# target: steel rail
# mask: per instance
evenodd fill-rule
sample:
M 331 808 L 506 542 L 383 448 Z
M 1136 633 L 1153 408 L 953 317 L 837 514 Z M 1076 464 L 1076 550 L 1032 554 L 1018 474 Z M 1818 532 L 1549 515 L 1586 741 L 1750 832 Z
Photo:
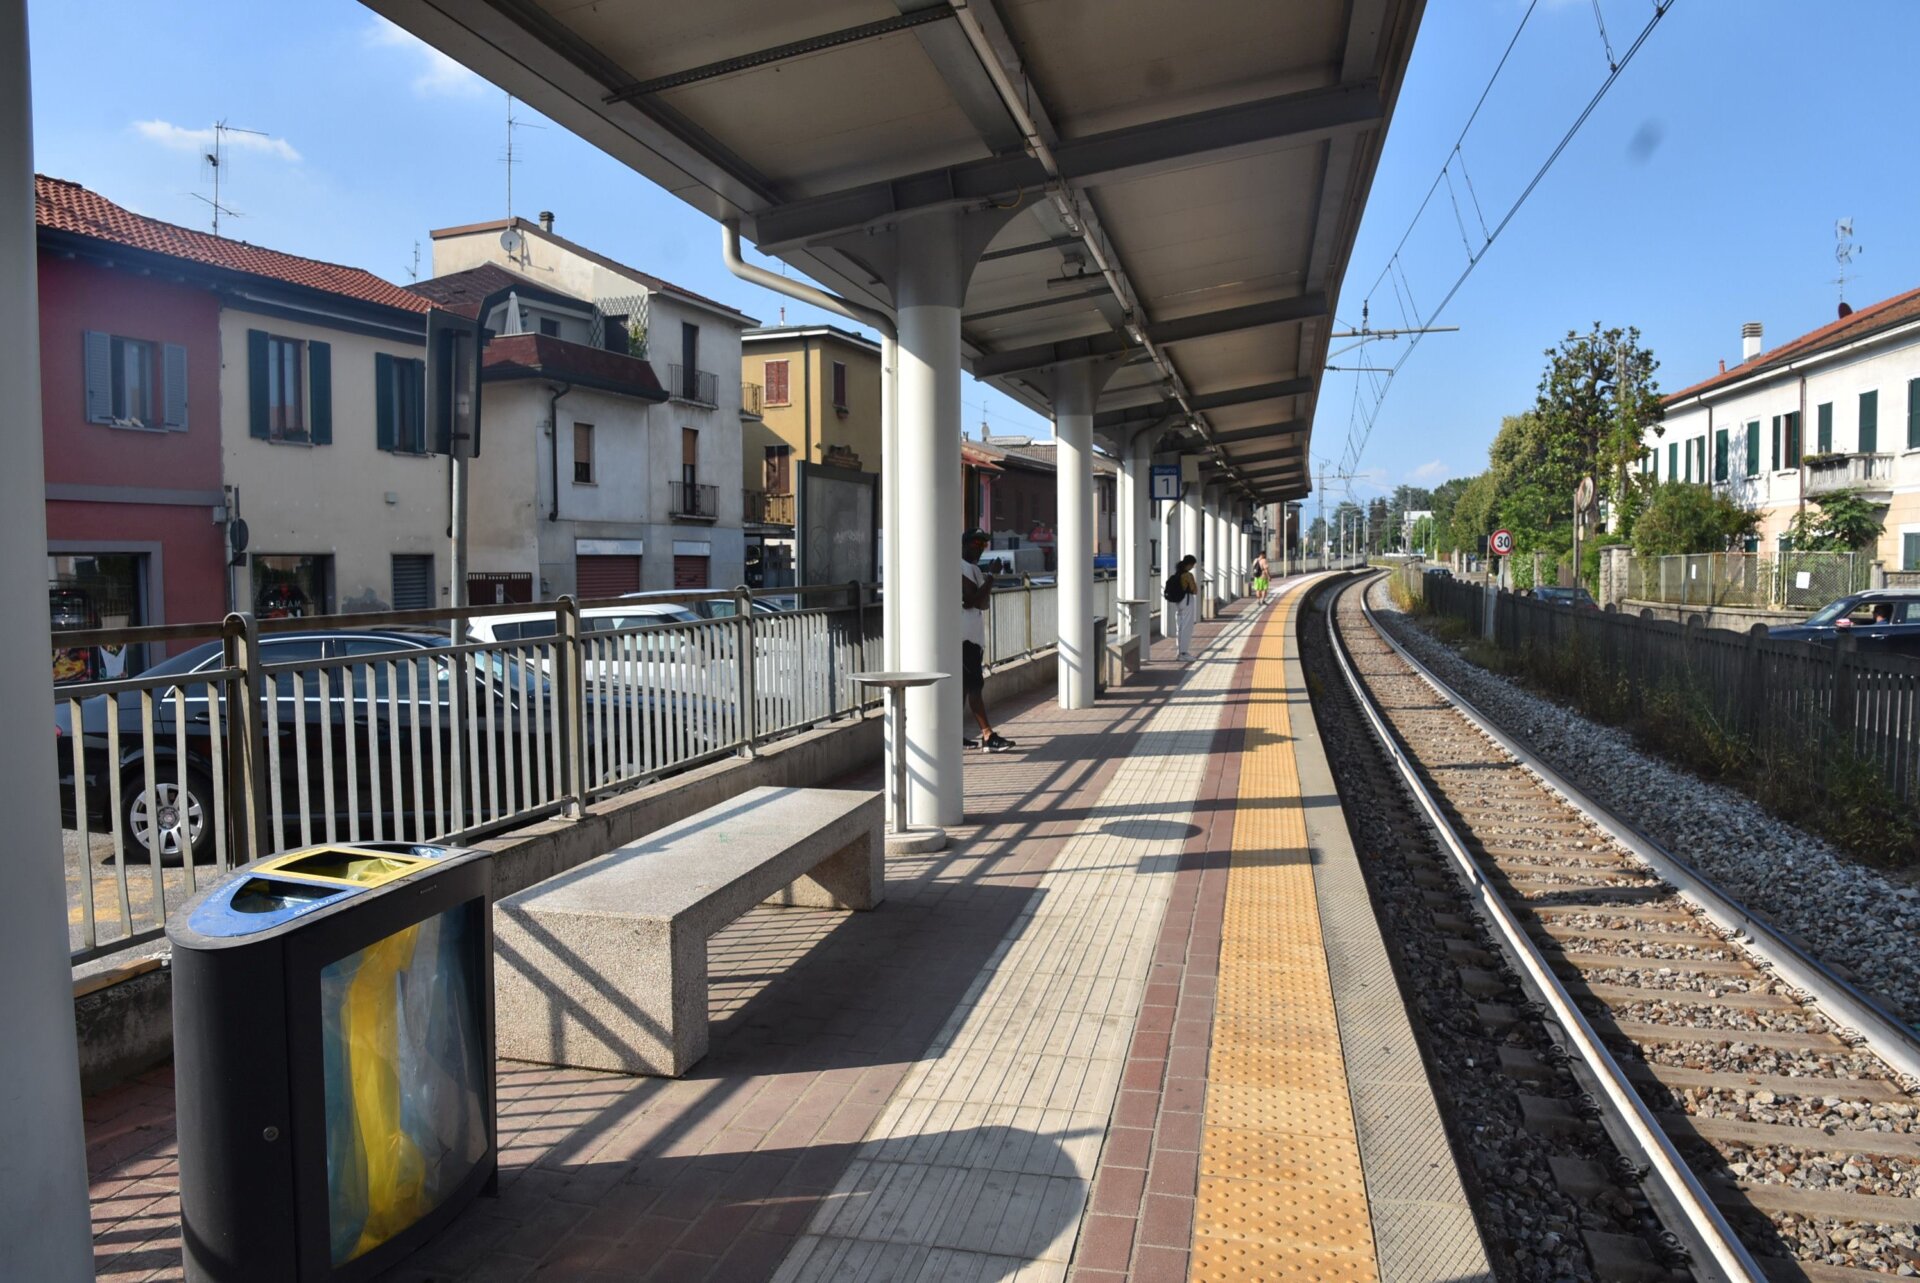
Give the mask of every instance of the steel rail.
M 1333 653 L 1361 713 L 1478 900 L 1484 915 L 1591 1073 L 1682 1222 L 1683 1238 L 1692 1240 L 1696 1267 L 1711 1263 L 1712 1277 L 1732 1283 L 1765 1283 L 1767 1276 L 1735 1234 L 1662 1127 L 1510 909 L 1493 887 L 1423 780 L 1350 661 L 1331 603 L 1326 622 Z M 1366 620 L 1418 674 L 1423 668 L 1383 632 L 1362 598 Z M 1334 590 L 1333 603 L 1357 586 L 1364 592 L 1371 578 L 1362 578 Z
M 1809 996 L 1843 1031 L 1856 1034 L 1897 1072 L 1920 1081 L 1920 1034 L 1891 1008 L 1834 971 L 1805 944 L 1724 889 L 1682 857 L 1674 854 L 1637 826 L 1615 814 L 1553 768 L 1420 662 L 1382 627 L 1362 597 L 1362 611 L 1381 638 L 1444 700 L 1560 798 L 1641 860 L 1778 977 Z

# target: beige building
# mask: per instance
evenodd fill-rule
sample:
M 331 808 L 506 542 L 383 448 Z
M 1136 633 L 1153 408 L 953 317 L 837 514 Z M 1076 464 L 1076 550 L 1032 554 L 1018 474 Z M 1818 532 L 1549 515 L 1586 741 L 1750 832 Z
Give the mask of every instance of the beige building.
M 351 293 L 292 285 L 231 294 L 221 312 L 220 404 L 223 478 L 230 512 L 246 523 L 249 541 L 241 564 L 232 568 L 234 602 L 265 618 L 445 606 L 449 600 L 446 573 L 450 477 L 444 447 L 428 439 L 424 410 L 424 300 L 363 272 L 314 264 Z
M 1920 570 L 1920 288 L 1864 308 L 1846 311 L 1833 322 L 1766 350 L 1760 323 L 1742 326 L 1742 361 L 1666 398 L 1664 422 L 1644 434 L 1642 469 L 1661 481 L 1710 482 L 1761 514 L 1760 549 L 1777 550 L 1794 515 L 1807 502 L 1845 489 L 1885 508 L 1877 558 L 1890 570 Z

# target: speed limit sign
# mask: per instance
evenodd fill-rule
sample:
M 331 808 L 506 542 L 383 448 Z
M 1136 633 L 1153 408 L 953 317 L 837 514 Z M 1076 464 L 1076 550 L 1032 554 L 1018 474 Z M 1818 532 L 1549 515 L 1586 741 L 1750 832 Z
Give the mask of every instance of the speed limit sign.
M 1491 548 L 1495 554 L 1503 557 L 1510 555 L 1513 551 L 1513 538 L 1511 532 L 1505 528 L 1495 531 L 1491 538 Z

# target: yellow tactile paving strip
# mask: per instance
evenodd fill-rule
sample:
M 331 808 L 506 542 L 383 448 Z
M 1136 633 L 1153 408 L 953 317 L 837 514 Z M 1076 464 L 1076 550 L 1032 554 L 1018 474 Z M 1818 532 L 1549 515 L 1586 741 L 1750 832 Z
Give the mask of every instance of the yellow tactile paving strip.
M 1379 1280 L 1368 1202 L 1322 933 L 1286 697 L 1285 651 L 1298 592 L 1277 605 L 1261 636 L 1250 682 L 1239 792 L 1229 869 L 1189 1278 L 1195 1281 L 1314 1279 L 1337 1283 Z

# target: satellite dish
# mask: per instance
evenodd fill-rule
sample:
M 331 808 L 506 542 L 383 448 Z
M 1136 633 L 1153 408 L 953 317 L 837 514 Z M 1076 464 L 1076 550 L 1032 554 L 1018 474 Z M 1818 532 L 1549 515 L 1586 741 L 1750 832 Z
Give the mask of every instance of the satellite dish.
M 499 243 L 504 251 L 510 255 L 517 255 L 524 241 L 522 234 L 516 229 L 510 227 L 500 235 Z

